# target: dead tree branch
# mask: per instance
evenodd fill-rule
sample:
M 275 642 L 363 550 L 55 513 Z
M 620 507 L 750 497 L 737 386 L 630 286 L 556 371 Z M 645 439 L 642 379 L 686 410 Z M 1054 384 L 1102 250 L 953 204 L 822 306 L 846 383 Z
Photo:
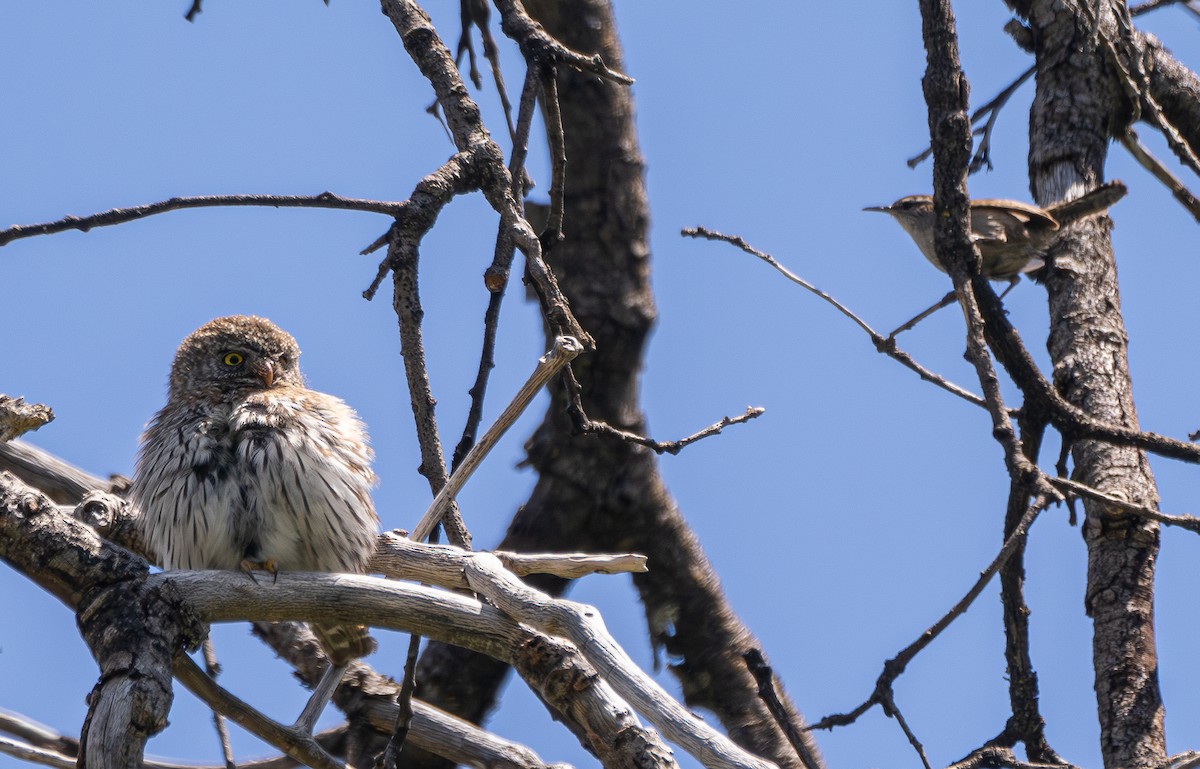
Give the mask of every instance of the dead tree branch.
M 81 217 L 70 215 L 55 221 L 37 224 L 13 226 L 0 232 L 0 247 L 19 239 L 73 230 L 87 232 L 96 227 L 117 225 L 172 211 L 211 207 L 257 206 L 278 208 L 291 207 L 361 211 L 396 216 L 402 209 L 402 203 L 340 197 L 330 192 L 324 192 L 314 196 L 250 194 L 174 197 L 163 201 L 126 208 L 117 208 Z

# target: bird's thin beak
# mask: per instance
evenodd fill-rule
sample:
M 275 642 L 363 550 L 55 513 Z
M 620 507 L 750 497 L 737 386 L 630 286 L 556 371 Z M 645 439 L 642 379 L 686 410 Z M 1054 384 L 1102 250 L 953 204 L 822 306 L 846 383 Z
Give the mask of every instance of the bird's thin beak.
M 890 211 L 890 207 L 886 206 L 872 206 L 870 207 L 865 207 L 861 210 L 871 212 L 880 212 L 887 213 Z
M 263 382 L 266 387 L 271 387 L 275 377 L 275 371 L 274 364 L 270 361 L 256 361 L 253 366 L 253 371 Z

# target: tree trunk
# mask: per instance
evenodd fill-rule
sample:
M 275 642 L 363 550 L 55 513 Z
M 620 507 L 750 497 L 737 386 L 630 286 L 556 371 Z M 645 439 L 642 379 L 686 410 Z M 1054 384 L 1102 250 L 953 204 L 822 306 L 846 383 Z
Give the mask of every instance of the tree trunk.
M 1153 616 L 1154 572 L 1159 543 L 1158 524 L 1128 515 L 1107 505 L 1085 501 L 1086 518 L 1083 532 L 1088 552 L 1086 609 L 1094 624 L 1093 654 L 1104 766 L 1128 769 L 1157 765 L 1165 756 L 1162 701 L 1158 683 Z M 1030 15 L 1038 67 L 1037 89 L 1031 117 L 1030 177 L 1035 198 L 1040 205 L 1076 196 L 1102 181 L 1108 140 L 1114 127 L 1121 127 L 1129 109 L 1104 48 L 1080 2 L 1033 2 Z M 1047 281 L 1051 322 L 1048 346 L 1054 367 L 1054 383 L 1069 401 L 1103 421 L 1136 429 L 1138 425 L 1127 358 L 1127 337 L 1121 313 L 1109 218 L 1100 215 L 1070 226 L 1055 251 Z M 1075 477 L 1090 486 L 1141 505 L 1156 506 L 1159 494 L 1143 451 L 1088 439 L 1072 443 Z M 1110 14 L 1099 26 L 1099 35 L 1117 39 Z

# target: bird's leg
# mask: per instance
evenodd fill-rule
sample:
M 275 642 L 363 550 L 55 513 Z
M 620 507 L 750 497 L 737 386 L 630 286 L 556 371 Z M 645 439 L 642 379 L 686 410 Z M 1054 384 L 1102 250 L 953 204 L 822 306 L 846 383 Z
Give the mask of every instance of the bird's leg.
M 888 339 L 894 339 L 898 334 L 911 329 L 922 320 L 955 301 L 955 292 L 951 291 L 935 304 L 920 313 L 894 330 L 888 335 Z
M 1003 291 L 998 298 L 1002 300 L 1009 292 L 1015 288 L 1018 283 L 1020 279 L 1019 275 L 1013 277 L 1009 279 L 1009 284 Z
M 242 560 L 239 565 L 239 569 L 257 583 L 257 579 L 253 576 L 255 571 L 268 571 L 272 576 L 272 584 L 276 584 L 279 569 L 275 560 L 271 558 L 266 559 L 262 561 L 256 561 L 248 558 Z
M 349 664 L 337 666 L 330 663 L 322 675 L 321 679 L 313 689 L 309 699 L 295 723 L 293 728 L 307 735 L 311 735 L 320 716 L 348 668 Z

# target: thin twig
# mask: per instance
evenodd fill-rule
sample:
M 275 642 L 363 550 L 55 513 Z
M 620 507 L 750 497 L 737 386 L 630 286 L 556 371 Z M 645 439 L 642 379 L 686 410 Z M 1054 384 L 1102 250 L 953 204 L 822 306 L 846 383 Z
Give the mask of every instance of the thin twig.
M 393 307 L 398 320 L 401 345 L 401 352 L 421 456 L 420 473 L 425 476 L 435 497 L 443 491 L 449 479 L 435 413 L 436 400 L 433 396 L 424 353 L 422 327 L 423 311 L 420 298 L 417 265 L 418 253 L 415 243 L 397 238 L 389 245 L 388 261 L 392 264 L 394 288 Z M 466 549 L 470 549 L 470 536 L 456 505 L 451 503 L 443 513 L 449 541 Z M 431 531 L 426 531 L 420 539 L 427 537 Z
M 1158 522 L 1167 525 L 1179 527 L 1200 534 L 1200 518 L 1190 515 L 1175 515 L 1164 513 L 1149 507 L 1129 502 L 1068 478 L 1060 477 L 1049 477 L 1049 481 L 1057 487 L 1087 498 L 1113 506 L 1116 512 L 1123 512 Z
M 729 235 L 701 226 L 681 230 L 681 236 L 726 242 L 764 261 L 791 281 L 823 299 L 856 324 L 865 332 L 872 337 L 880 336 L 861 318 L 831 296 L 782 265 L 771 255 L 752 246 L 743 237 L 736 235 Z
M 976 129 L 974 133 L 983 135 L 978 148 L 973 156 L 969 167 L 972 173 L 985 166 L 990 170 L 992 166 L 990 159 L 990 143 L 992 133 L 1000 112 L 1016 92 L 1036 71 L 1036 65 L 1030 67 L 988 102 L 977 109 L 971 116 L 971 124 L 974 125 L 986 117 L 987 121 L 982 129 Z M 913 168 L 931 156 L 933 151 L 932 144 L 920 153 L 905 161 L 909 168 Z
M 1098 421 L 1062 398 L 1037 370 L 1004 317 L 1002 309 L 990 308 L 988 326 L 997 328 L 1014 353 L 1021 352 L 1021 361 L 1008 354 L 1004 359 L 1006 368 L 1027 396 L 1035 395 L 1041 408 L 1046 409 L 1054 426 L 1070 438 L 1095 438 L 1132 446 L 1165 456 L 1193 463 L 1200 463 L 1200 447 L 1151 432 L 1144 432 Z M 929 371 L 896 346 L 895 340 L 884 337 L 876 332 L 858 316 L 831 297 L 781 265 L 771 256 L 752 247 L 742 237 L 726 235 L 701 227 L 682 230 L 681 235 L 728 242 L 765 261 L 789 279 L 825 300 L 853 321 L 868 334 L 878 351 L 887 355 L 916 373 L 922 378 L 977 406 L 987 407 L 983 399 Z M 1005 410 L 1009 417 L 1016 415 L 1016 410 Z
M 750 648 L 741 655 L 749 671 L 756 681 L 759 696 L 786 737 L 805 767 L 812 769 L 822 766 L 821 762 L 815 759 L 808 747 L 801 729 L 793 720 L 780 698 L 776 689 L 774 670 L 767 663 L 760 649 Z
M 279 749 L 286 754 L 315 769 L 344 769 L 343 765 L 328 754 L 312 736 L 279 723 L 269 718 L 227 691 L 206 675 L 187 655 L 180 653 L 174 659 L 174 673 L 182 684 L 216 711 L 220 712 L 251 733 Z
M 969 168 L 972 174 L 985 166 L 990 170 L 992 166 L 990 159 L 990 151 L 991 137 L 1000 112 L 1015 93 L 1037 70 L 1036 63 L 1028 68 L 988 102 L 981 106 L 972 113 L 971 122 L 973 126 L 986 117 L 985 127 L 976 129 L 973 133 L 982 136 L 979 146 L 972 158 Z M 1167 6 L 1184 2 L 1186 7 L 1186 0 L 1151 0 L 1129 9 L 1132 16 L 1137 16 Z M 930 157 L 933 151 L 931 145 L 905 162 L 912 169 Z
M 489 301 L 484 317 L 484 330 L 476 378 L 468 393 L 470 397 L 470 406 L 462 434 L 452 456 L 451 471 L 456 469 L 475 444 L 482 419 L 484 401 L 491 372 L 495 367 L 495 345 L 498 332 L 499 317 L 504 294 L 501 290 L 489 293 Z
M 557 84 L 557 72 L 553 66 L 548 66 L 540 73 L 543 98 L 545 131 L 552 165 L 551 185 L 549 195 L 550 205 L 546 225 L 540 238 L 544 252 L 549 252 L 563 237 L 565 209 L 566 169 L 567 160 L 564 130 Z
M 484 401 L 491 372 L 495 366 L 495 349 L 501 306 L 510 280 L 512 263 L 515 255 L 515 248 L 509 228 L 500 227 L 498 231 L 492 264 L 484 271 L 484 282 L 489 294 L 489 302 L 484 317 L 484 330 L 479 362 L 475 380 L 469 391 L 470 405 L 462 433 L 452 455 L 451 472 L 456 469 L 475 443 L 482 420 Z M 537 91 L 541 87 L 532 67 L 527 73 L 519 105 L 518 118 L 509 165 L 509 174 L 513 181 L 515 204 L 524 212 L 523 182 L 527 177 L 525 165 Z
M 573 405 L 582 416 L 580 428 L 584 434 L 605 435 L 627 442 L 644 446 L 660 454 L 677 455 L 687 446 L 700 440 L 721 433 L 725 427 L 746 422 L 762 415 L 766 410 L 760 407 L 748 407 L 743 414 L 732 417 L 726 416 L 719 421 L 687 437 L 671 441 L 659 441 L 627 431 L 613 427 L 605 422 L 591 419 L 583 411 L 577 387 L 572 393 Z
M 514 243 L 526 256 L 528 274 L 552 333 L 576 337 L 586 349 L 595 344 L 575 317 L 553 274 L 543 260 L 541 243 L 521 213 L 514 197 L 511 177 L 503 169 L 503 153 L 481 122 L 479 107 L 471 99 L 450 54 L 431 25 L 428 16 L 413 0 L 381 0 L 382 9 L 392 22 L 407 51 L 434 89 L 459 153 L 469 153 L 478 160 L 479 182 L 476 186 L 500 217 L 500 227 L 509 230 Z M 630 79 L 608 70 L 598 58 L 579 57 L 556 43 L 528 17 L 514 0 L 497 3 L 502 15 L 504 31 L 519 42 L 528 60 L 542 61 L 541 56 L 559 57 L 586 70 L 624 82 Z M 416 242 L 403 244 L 410 250 L 416 249 Z M 381 268 L 384 272 L 390 265 L 385 263 Z
M 486 24 L 486 18 L 484 23 L 479 25 L 484 55 L 489 63 L 496 89 L 501 102 L 503 112 L 510 137 L 514 136 L 515 132 L 512 114 L 512 107 L 502 73 L 498 48 Z M 487 8 L 488 3 L 484 0 L 479 4 Z
M 634 84 L 633 78 L 608 68 L 599 54 L 588 56 L 569 49 L 548 34 L 541 25 L 531 19 L 517 0 L 496 0 L 495 4 L 501 15 L 502 20 L 501 27 L 505 34 L 518 43 L 528 65 L 532 67 L 547 62 L 558 61 L 581 72 L 590 73 L 625 86 Z
M 523 188 L 526 177 L 525 170 L 529 141 L 538 93 L 542 89 L 537 69 L 528 68 L 519 101 L 517 122 L 513 137 L 513 146 L 509 166 L 509 172 L 514 184 L 514 202 L 521 207 L 528 190 Z M 511 262 L 511 250 L 508 262 Z
M 116 208 L 83 217 L 70 215 L 58 220 L 41 224 L 17 225 L 0 231 L 0 247 L 19 239 L 74 230 L 86 232 L 95 227 L 116 225 L 171 211 L 196 208 L 246 206 L 315 208 L 360 211 L 396 216 L 403 209 L 402 203 L 346 198 L 327 192 L 312 196 L 266 195 L 226 195 L 175 197 L 162 201 L 128 208 Z
M 969 167 L 972 174 L 985 165 L 991 170 L 990 153 L 990 140 L 999 113 L 1023 83 L 1036 73 L 1037 65 L 1033 64 L 993 98 L 972 113 L 971 122 L 973 126 L 986 116 L 987 120 L 984 128 L 975 130 L 974 134 L 982 134 L 982 139 Z M 1129 9 L 1132 16 L 1137 16 L 1167 5 L 1177 4 L 1186 0 L 1148 0 L 1150 1 Z M 905 162 L 911 169 L 932 155 L 932 146 L 928 146 L 925 150 Z
M 1017 739 L 1024 743 L 1026 752 L 1031 760 L 1064 763 L 1050 746 L 1045 736 L 1045 721 L 1040 712 L 1038 680 L 1030 649 L 1029 609 L 1024 596 L 1026 539 L 1016 545 L 1011 557 L 1001 566 L 999 574 L 1005 643 L 1005 653 L 1010 711 L 1003 731 L 993 742 L 1001 740 L 1010 747 Z M 1037 465 L 1047 423 L 1042 416 L 1027 409 L 1018 419 L 1022 452 L 1031 463 Z M 1008 538 L 1022 518 L 1028 499 L 1027 487 L 1023 479 L 1011 478 L 1005 510 L 1003 537 Z
M 860 317 L 827 293 L 819 289 L 781 264 L 772 256 L 753 247 L 740 236 L 728 235 L 703 227 L 681 229 L 681 236 L 726 242 L 764 261 L 788 279 L 827 302 L 857 325 L 869 336 L 877 351 L 890 357 L 916 373 L 923 379 L 977 406 L 984 407 L 985 403 L 983 399 L 925 368 L 896 346 L 895 341 L 878 333 Z
M 1046 498 L 1040 497 L 1028 507 L 1024 515 L 993 560 L 963 597 L 935 623 L 895 656 L 884 663 L 883 671 L 877 680 L 874 693 L 850 713 L 829 715 L 808 726 L 808 730 L 827 729 L 850 724 L 875 705 L 883 705 L 885 697 L 890 697 L 893 683 L 905 670 L 912 659 L 935 640 L 955 619 L 965 613 L 1000 568 L 1025 538 L 1031 525 L 1049 502 Z
M 394 214 L 395 220 L 386 232 L 361 251 L 360 255 L 366 255 L 394 241 L 400 241 L 408 248 L 415 250 L 424 236 L 433 226 L 442 209 L 457 195 L 478 189 L 480 185 L 479 170 L 487 164 L 488 155 L 470 151 L 461 151 L 452 156 L 436 170 L 420 180 L 407 200 L 400 204 Z M 380 264 L 372 282 L 362 296 L 370 302 L 392 267 L 393 249 L 389 249 L 388 255 Z
M 952 290 L 946 294 L 937 302 L 932 305 L 898 327 L 888 334 L 888 338 L 892 339 L 905 331 L 910 330 L 923 320 L 938 311 L 954 303 L 957 298 L 956 293 Z
M 416 686 L 416 668 L 422 637 L 417 634 L 411 634 L 406 656 L 401 687 L 397 695 L 397 712 L 394 726 L 387 745 L 375 763 L 375 769 L 395 769 L 398 764 L 399 757 L 407 738 L 413 718 L 413 698 Z
M 1140 164 L 1165 186 L 1193 217 L 1200 221 L 1200 201 L 1186 187 L 1181 180 L 1177 177 L 1158 160 L 1140 140 L 1132 128 L 1127 128 L 1119 138 L 1122 145 Z
M 228 727 L 224 716 L 214 709 L 212 713 L 214 725 L 217 733 L 223 759 L 226 769 L 236 769 Z M 204 639 L 202 646 L 202 652 L 205 664 L 205 672 L 215 681 L 220 673 L 220 667 L 211 637 Z
M 925 769 L 932 769 L 931 765 L 922 742 L 917 738 L 900 709 L 895 703 L 893 693 L 889 691 L 884 699 L 883 706 L 885 713 L 890 717 L 895 719 L 913 748 L 918 755 Z
M 432 504 L 409 535 L 416 541 L 423 541 L 438 523 L 458 492 L 501 437 L 524 411 L 532 400 L 547 382 L 582 351 L 582 345 L 572 337 L 558 337 L 552 349 L 540 358 L 533 372 L 495 422 L 471 450 L 438 493 Z
M 461 68 L 462 56 L 464 52 L 468 54 L 469 60 L 469 75 L 474 86 L 478 89 L 482 89 L 482 78 L 477 68 L 475 51 L 471 41 L 470 30 L 472 26 L 479 28 L 482 34 L 486 30 L 490 14 L 490 5 L 484 0 L 460 0 L 460 36 L 455 55 L 455 64 Z M 436 107 L 436 101 L 432 106 Z
M 1118 26 L 1119 37 L 1115 40 L 1108 34 L 1100 34 L 1100 41 L 1103 46 L 1134 111 L 1133 121 L 1144 115 L 1148 123 L 1157 127 L 1182 163 L 1195 173 L 1200 174 L 1200 158 L 1187 140 L 1167 117 L 1162 108 L 1151 92 L 1148 74 L 1143 65 L 1139 47 L 1134 40 L 1134 32 L 1131 20 L 1118 11 L 1125 8 L 1124 3 L 1113 7 L 1114 16 Z M 1088 8 L 1086 4 L 1080 7 Z

